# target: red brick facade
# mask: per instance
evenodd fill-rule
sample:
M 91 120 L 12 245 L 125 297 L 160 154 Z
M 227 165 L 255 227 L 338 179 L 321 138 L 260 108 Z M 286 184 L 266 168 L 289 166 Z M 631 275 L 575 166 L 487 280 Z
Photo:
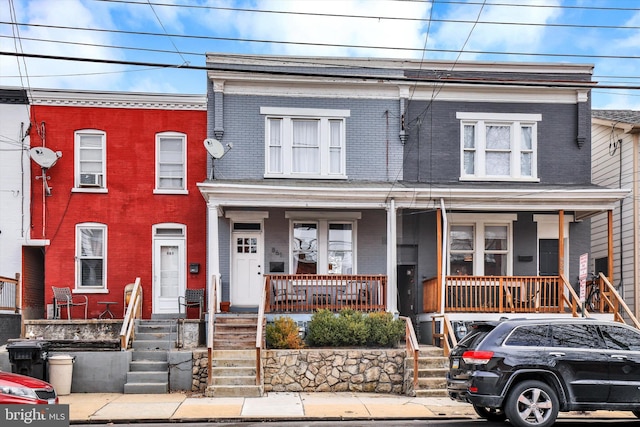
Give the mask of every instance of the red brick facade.
M 88 318 L 96 318 L 104 308 L 98 301 L 115 301 L 119 304 L 112 308 L 117 318 L 123 314 L 123 287 L 139 276 L 144 290 L 143 318 L 150 318 L 152 311 L 152 226 L 161 223 L 177 223 L 186 226 L 186 263 L 200 263 L 199 274 L 189 274 L 186 266 L 186 287 L 191 288 L 205 288 L 206 281 L 206 205 L 196 185 L 206 178 L 206 154 L 202 142 L 206 137 L 206 112 L 202 110 L 184 110 L 32 105 L 32 121 L 39 125 L 31 130 L 31 146 L 44 145 L 54 151 L 62 151 L 62 157 L 47 172 L 51 195 L 43 198 L 42 172 L 38 165 L 33 165 L 31 228 L 31 239 L 45 239 L 50 242 L 45 248 L 45 279 L 44 294 L 45 306 L 53 301 L 52 285 L 75 288 L 76 274 L 76 224 L 90 222 L 104 224 L 107 228 L 106 273 L 106 293 L 85 293 L 89 299 Z M 106 193 L 74 192 L 74 132 L 83 129 L 93 129 L 106 132 Z M 156 134 L 161 132 L 178 132 L 186 135 L 186 183 L 188 194 L 154 194 L 156 171 Z M 73 317 L 80 316 L 82 308 L 74 308 Z

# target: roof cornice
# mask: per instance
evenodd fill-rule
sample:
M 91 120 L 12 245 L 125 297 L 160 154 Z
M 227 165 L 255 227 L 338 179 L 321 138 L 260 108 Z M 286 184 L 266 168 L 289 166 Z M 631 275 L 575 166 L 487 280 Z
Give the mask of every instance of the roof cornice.
M 143 109 L 199 110 L 206 111 L 206 95 L 161 94 L 128 92 L 86 91 L 46 89 L 30 89 L 29 94 L 32 105 L 74 106 L 82 107 L 120 108 Z

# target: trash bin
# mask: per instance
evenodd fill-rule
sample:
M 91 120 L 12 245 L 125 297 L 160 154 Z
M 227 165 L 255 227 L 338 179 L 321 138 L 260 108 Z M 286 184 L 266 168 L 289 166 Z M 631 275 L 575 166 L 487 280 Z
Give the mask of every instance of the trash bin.
M 56 391 L 57 395 L 69 395 L 71 392 L 71 388 L 73 372 L 73 364 L 75 361 L 75 357 L 67 354 L 60 354 L 58 355 L 52 355 L 48 357 L 49 371 L 49 381 Z
M 50 342 L 42 340 L 23 340 L 8 343 L 6 347 L 9 353 L 9 358 L 12 372 L 37 378 L 48 382 L 47 357 Z

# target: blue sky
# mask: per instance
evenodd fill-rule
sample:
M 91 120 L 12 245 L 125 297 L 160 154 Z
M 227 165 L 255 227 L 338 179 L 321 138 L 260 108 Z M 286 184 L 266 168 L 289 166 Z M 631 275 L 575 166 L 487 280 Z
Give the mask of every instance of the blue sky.
M 412 0 L 266 0 L 262 1 L 202 0 L 0 0 L 0 51 L 176 65 L 176 69 L 36 59 L 21 59 L 11 56 L 0 56 L 0 86 L 205 94 L 206 72 L 177 68 L 183 64 L 204 66 L 206 52 L 411 58 L 537 62 L 563 62 L 595 64 L 594 80 L 606 85 L 640 86 L 640 3 L 636 0 L 485 0 Z M 640 109 L 640 90 L 602 88 L 593 90 L 593 108 Z M 11 22 L 31 25 L 12 26 Z

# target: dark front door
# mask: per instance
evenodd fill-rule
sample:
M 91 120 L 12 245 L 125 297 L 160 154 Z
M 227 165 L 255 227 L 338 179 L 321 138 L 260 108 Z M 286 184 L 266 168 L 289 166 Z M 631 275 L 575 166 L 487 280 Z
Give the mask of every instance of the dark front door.
M 397 276 L 398 290 L 398 304 L 400 315 L 414 319 L 415 315 L 415 295 L 416 291 L 415 284 L 415 265 L 398 265 L 397 271 L 398 277 Z
M 539 276 L 558 276 L 558 261 L 559 257 L 558 244 L 558 239 L 540 239 L 539 242 Z

